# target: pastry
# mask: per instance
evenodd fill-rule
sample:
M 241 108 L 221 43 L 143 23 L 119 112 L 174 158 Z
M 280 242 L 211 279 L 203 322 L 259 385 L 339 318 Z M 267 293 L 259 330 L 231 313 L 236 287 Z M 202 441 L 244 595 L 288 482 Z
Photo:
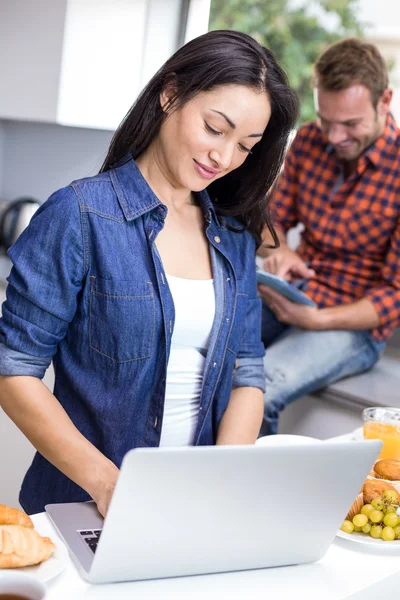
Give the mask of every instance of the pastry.
M 393 490 L 397 492 L 396 488 L 388 481 L 377 479 L 367 478 L 364 484 L 363 489 L 363 494 L 364 504 L 369 504 L 373 498 L 377 497 L 381 497 L 385 490 Z
M 33 524 L 29 516 L 25 513 L 15 508 L 11 508 L 5 505 L 0 504 L 0 525 L 19 525 L 24 526 L 29 528 L 33 528 Z
M 8 568 L 23 567 L 37 564 L 49 558 L 55 548 L 53 542 L 48 538 L 43 538 L 32 528 L 19 525 L 0 525 L 0 568 Z
M 400 460 L 392 459 L 383 459 L 376 462 L 374 466 L 375 476 L 378 478 L 384 479 L 392 481 L 396 481 L 400 480 Z

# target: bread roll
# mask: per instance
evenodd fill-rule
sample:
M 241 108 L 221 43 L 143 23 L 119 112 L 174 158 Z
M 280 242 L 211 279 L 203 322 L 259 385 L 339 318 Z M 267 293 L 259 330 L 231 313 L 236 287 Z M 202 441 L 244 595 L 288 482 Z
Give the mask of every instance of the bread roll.
M 0 528 L 0 569 L 3 569 L 35 565 L 49 558 L 55 548 L 53 542 L 48 538 L 42 538 L 33 528 L 16 525 L 2 525 Z
M 377 478 L 385 479 L 392 481 L 400 481 L 400 460 L 392 459 L 381 459 L 375 463 L 374 468 L 375 474 Z

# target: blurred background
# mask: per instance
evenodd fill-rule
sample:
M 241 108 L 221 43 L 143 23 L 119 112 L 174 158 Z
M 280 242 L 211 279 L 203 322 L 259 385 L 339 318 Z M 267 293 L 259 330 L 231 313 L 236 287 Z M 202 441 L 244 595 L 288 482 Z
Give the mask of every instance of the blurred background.
M 388 62 L 391 73 L 391 82 L 394 87 L 400 86 L 400 2 L 396 0 L 383 0 L 379 3 L 375 0 L 267 0 L 211 0 L 209 29 L 236 29 L 251 35 L 264 45 L 272 49 L 289 75 L 292 86 L 296 89 L 301 101 L 301 122 L 314 119 L 314 110 L 311 86 L 312 66 L 319 55 L 327 45 L 345 37 L 353 36 L 368 39 L 377 45 Z M 400 97 L 395 98 L 395 112 L 400 115 Z
M 400 61 L 400 1 L 394 0 L 223 0 L 0 0 L 0 164 L 0 200 L 10 200 L 19 196 L 30 196 L 42 202 L 56 189 L 81 176 L 94 174 L 100 166 L 112 134 L 144 85 L 158 68 L 180 45 L 210 29 L 231 28 L 248 33 L 273 50 L 288 73 L 292 84 L 301 98 L 301 122 L 315 117 L 310 83 L 313 62 L 326 45 L 345 36 L 355 35 L 369 39 L 378 45 L 390 65 L 391 83 L 395 90 L 393 109 L 395 116 L 400 117 Z

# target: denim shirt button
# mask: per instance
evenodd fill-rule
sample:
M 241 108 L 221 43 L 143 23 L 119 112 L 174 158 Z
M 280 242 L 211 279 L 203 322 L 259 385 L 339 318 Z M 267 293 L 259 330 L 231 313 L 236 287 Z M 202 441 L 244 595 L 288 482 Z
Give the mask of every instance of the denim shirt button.
M 213 365 L 214 369 L 217 365 L 217 362 L 214 362 Z
M 214 240 L 216 243 L 220 243 L 220 241 L 221 241 L 219 236 L 214 236 Z

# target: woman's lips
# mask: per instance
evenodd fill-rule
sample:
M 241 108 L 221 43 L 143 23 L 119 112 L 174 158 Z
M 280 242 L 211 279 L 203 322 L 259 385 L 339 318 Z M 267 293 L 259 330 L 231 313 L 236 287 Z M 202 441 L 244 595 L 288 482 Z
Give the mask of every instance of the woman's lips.
M 196 170 L 200 176 L 206 179 L 213 179 L 220 171 L 217 169 L 204 165 L 203 164 L 198 162 L 194 159 L 194 165 Z

